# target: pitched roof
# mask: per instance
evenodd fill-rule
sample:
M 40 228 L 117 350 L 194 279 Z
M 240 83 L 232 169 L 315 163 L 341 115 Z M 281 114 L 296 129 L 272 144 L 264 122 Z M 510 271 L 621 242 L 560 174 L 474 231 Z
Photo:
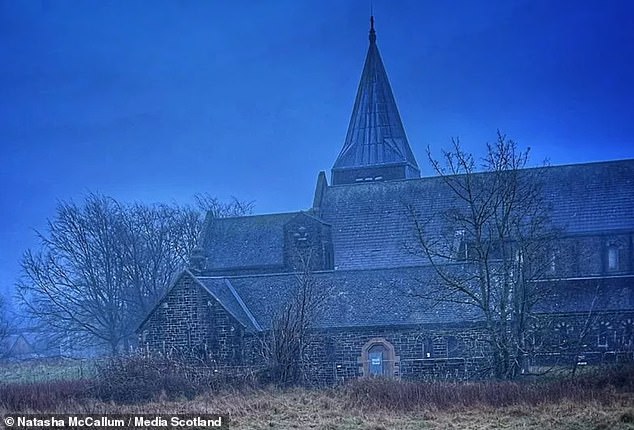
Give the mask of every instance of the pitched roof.
M 327 292 L 322 310 L 318 318 L 317 327 L 323 328 L 334 327 L 370 326 L 451 323 L 457 323 L 478 318 L 472 308 L 466 310 L 458 305 L 445 303 L 441 304 L 424 303 L 411 295 L 413 285 L 422 288 L 429 286 L 433 278 L 430 268 L 400 268 L 389 270 L 365 270 L 320 272 L 313 274 L 316 285 Z M 253 276 L 231 277 L 230 282 L 260 325 L 265 329 L 270 328 L 272 317 L 277 311 L 285 306 L 298 284 L 297 274 L 278 274 Z M 218 282 L 218 278 L 202 278 L 201 283 Z
M 399 163 L 406 163 L 414 169 L 419 177 L 417 163 L 408 142 L 386 72 L 376 44 L 376 35 L 374 29 L 374 21 L 372 17 L 370 33 L 370 42 L 348 129 L 343 148 L 334 164 L 333 169 L 341 169 Z
M 319 189 L 318 208 L 314 211 L 321 221 L 331 225 L 335 267 L 340 270 L 390 268 L 425 264 L 424 260 L 410 251 L 416 244 L 407 204 L 421 214 L 443 213 L 457 203 L 441 177 L 427 177 L 418 179 L 328 186 L 323 178 Z M 622 230 L 634 230 L 634 160 L 615 161 L 550 167 L 535 169 L 542 181 L 545 204 L 550 205 L 553 224 L 569 234 L 591 234 Z M 220 274 L 234 268 L 233 274 L 275 272 L 283 271 L 284 225 L 302 212 L 215 219 L 207 224 L 202 236 L 209 271 Z
M 634 306 L 634 275 L 603 277 L 589 277 L 584 279 L 564 280 L 554 284 L 550 294 L 536 305 L 536 312 L 545 313 L 584 313 L 588 314 L 596 312 L 618 312 L 624 310 L 632 310 Z
M 252 268 L 265 269 L 283 267 L 284 225 L 300 212 L 211 219 L 206 222 L 201 238 L 201 245 L 205 252 L 207 259 L 207 270 L 245 269 Z
M 328 186 L 323 192 L 319 209 L 319 216 L 332 227 L 332 235 L 336 269 L 384 268 L 416 265 L 425 263 L 420 257 L 407 251 L 416 245 L 408 205 L 421 214 L 437 214 L 447 210 L 456 204 L 455 196 L 440 177 L 428 177 L 419 179 Z M 553 224 L 571 235 L 626 230 L 634 230 L 634 160 L 615 161 L 540 168 L 534 170 L 543 181 L 544 203 L 550 206 Z
M 174 278 L 170 286 L 159 301 L 149 313 L 141 322 L 137 328 L 137 332 L 141 331 L 146 323 L 159 308 L 161 304 L 165 302 L 173 291 L 179 284 L 180 280 L 184 277 L 190 277 L 204 291 L 205 291 L 221 305 L 231 315 L 249 332 L 261 331 L 263 329 L 256 320 L 228 279 L 220 277 L 206 277 L 196 276 L 188 270 L 184 270 Z
M 316 328 L 369 327 L 371 326 L 455 324 L 482 321 L 480 310 L 463 304 L 440 302 L 420 297 L 435 291 L 438 285 L 433 269 L 429 267 L 411 267 L 384 270 L 356 270 L 321 272 L 312 274 L 315 284 L 327 294 L 315 323 Z M 634 305 L 634 283 L 630 277 L 561 281 L 553 284 L 551 292 L 537 305 L 536 311 L 552 313 L 582 313 L 591 311 L 602 312 L 614 312 L 631 309 Z M 242 307 L 250 313 L 261 329 L 269 329 L 274 315 L 287 304 L 298 284 L 297 274 L 266 275 L 234 277 L 229 279 L 237 294 L 243 301 Z M 225 278 L 200 278 L 205 285 L 223 285 Z M 226 295 L 216 296 L 228 310 L 236 305 L 223 303 L 223 298 L 234 299 Z
M 634 230 L 634 159 L 559 166 L 544 168 L 544 187 L 545 199 L 552 205 L 553 222 L 570 234 L 580 234 L 604 231 L 627 230 Z
M 245 327 L 247 331 L 253 332 L 261 330 L 261 326 L 257 322 L 236 291 L 229 280 L 225 278 L 196 278 L 211 295 L 215 297 L 219 303 Z

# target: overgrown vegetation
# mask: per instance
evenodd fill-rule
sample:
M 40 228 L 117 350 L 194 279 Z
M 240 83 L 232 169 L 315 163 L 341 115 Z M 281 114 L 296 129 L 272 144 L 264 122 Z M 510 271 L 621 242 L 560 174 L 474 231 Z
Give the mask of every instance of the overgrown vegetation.
M 358 380 L 337 388 L 314 390 L 296 388 L 282 389 L 257 385 L 244 375 L 234 379 L 209 369 L 173 360 L 115 359 L 99 367 L 92 379 L 48 381 L 33 383 L 0 383 L 0 414 L 21 411 L 40 412 L 111 413 L 219 413 L 229 417 L 232 429 L 301 429 L 360 430 L 468 428 L 473 429 L 495 428 L 502 429 L 520 428 L 589 429 L 634 429 L 634 369 L 630 366 L 605 368 L 572 378 L 564 377 L 536 382 L 506 381 L 467 383 L 434 382 L 418 383 L 379 379 Z
M 25 361 L 12 361 L 0 362 L 0 384 L 26 384 L 30 383 L 62 380 L 67 381 L 72 381 L 82 379 L 92 379 L 95 375 L 95 361 L 87 359 L 70 359 L 60 358 L 58 359 L 37 359 Z
M 538 382 L 516 381 L 446 382 L 432 382 L 420 383 L 397 381 L 385 379 L 363 379 L 355 381 L 343 388 L 348 404 L 353 407 L 371 410 L 376 409 L 398 411 L 412 411 L 430 409 L 445 409 L 483 407 L 534 406 L 558 403 L 566 401 L 579 402 L 595 401 L 606 405 L 620 397 L 618 393 L 634 393 L 634 370 L 631 366 L 623 367 L 606 368 L 601 372 L 593 372 L 575 378 L 563 377 Z
M 91 398 L 91 382 L 87 380 L 57 380 L 55 381 L 50 381 L 23 383 L 0 384 L 0 410 L 13 411 L 51 411 L 64 404 L 70 401 L 85 400 Z
M 240 375 L 235 373 L 227 374 L 197 362 L 164 358 L 152 358 L 134 357 L 132 358 L 114 358 L 98 366 L 97 375 L 91 386 L 91 391 L 96 398 L 105 401 L 111 401 L 121 404 L 137 403 L 160 399 L 171 400 L 191 399 L 200 394 L 214 392 L 227 387 L 234 389 L 243 387 L 254 382 L 250 374 Z

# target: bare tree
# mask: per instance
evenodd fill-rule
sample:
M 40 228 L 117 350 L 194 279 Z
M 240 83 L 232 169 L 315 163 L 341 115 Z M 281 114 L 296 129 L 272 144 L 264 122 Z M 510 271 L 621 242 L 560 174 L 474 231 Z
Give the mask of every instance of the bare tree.
M 52 334 L 64 337 L 70 334 L 90 345 L 106 344 L 113 355 L 127 348 L 138 324 L 166 291 L 173 276 L 186 265 L 203 224 L 203 216 L 200 211 L 189 207 L 135 204 L 125 205 L 105 196 L 90 194 L 81 205 L 63 202 L 59 204 L 55 218 L 49 221 L 47 233 L 37 233 L 41 243 L 41 249 L 36 251 L 27 250 L 22 259 L 23 276 L 18 284 L 18 294 L 28 313 Z M 215 214 L 240 213 L 236 199 L 224 208 L 221 202 L 213 200 Z
M 123 259 L 120 245 L 123 229 L 121 221 L 122 209 L 118 203 L 108 198 L 90 195 L 82 208 L 70 202 L 58 205 L 57 217 L 48 223 L 48 235 L 37 233 L 42 245 L 42 251 L 37 252 L 27 251 L 22 260 L 23 277 L 18 285 L 18 292 L 29 313 L 36 317 L 53 332 L 63 333 L 67 331 L 84 334 L 84 341 L 93 338 L 105 343 L 115 352 L 129 322 L 124 319 L 129 314 Z
M 252 213 L 254 206 L 254 201 L 242 201 L 233 196 L 229 202 L 224 202 L 217 198 L 207 193 L 199 193 L 194 196 L 195 202 L 199 210 L 213 218 L 222 218 L 248 215 Z
M 0 294 L 0 358 L 6 352 L 3 350 L 9 335 L 9 319 L 7 306 L 5 297 Z
M 137 203 L 125 208 L 121 218 L 124 227 L 121 232 L 120 241 L 120 251 L 123 255 L 123 266 L 127 288 L 127 299 L 130 304 L 132 313 L 135 317 L 131 329 L 124 339 L 126 345 L 129 338 L 134 336 L 133 330 L 164 294 L 174 275 L 181 269 L 186 266 L 202 224 L 200 212 L 187 207 L 170 206 L 162 204 L 150 206 Z
M 272 316 L 271 329 L 263 338 L 262 347 L 263 354 L 268 364 L 269 377 L 278 385 L 285 386 L 306 382 L 307 375 L 310 365 L 309 347 L 314 333 L 315 324 L 319 316 L 330 289 L 327 285 L 317 280 L 312 272 L 310 260 L 313 251 L 309 248 L 296 250 L 298 265 L 298 270 L 295 274 L 296 279 L 295 284 L 282 308 L 277 310 Z
M 530 320 L 534 307 L 546 294 L 548 282 L 535 282 L 548 276 L 556 231 L 550 223 L 549 208 L 543 198 L 542 185 L 543 169 L 527 169 L 528 151 L 520 151 L 515 143 L 499 133 L 497 143 L 487 146 L 487 154 L 483 161 L 482 170 L 478 171 L 473 156 L 464 152 L 456 139 L 452 150 L 443 153 L 443 162 L 429 156 L 431 164 L 448 192 L 449 205 L 437 213 L 423 214 L 410 205 L 409 210 L 413 220 L 417 245 L 415 249 L 422 254 L 434 269 L 438 280 L 415 292 L 418 296 L 435 303 L 449 302 L 475 308 L 484 322 L 491 348 L 491 370 L 497 378 L 513 378 L 525 365 L 524 359 L 529 351 L 527 335 L 530 329 Z

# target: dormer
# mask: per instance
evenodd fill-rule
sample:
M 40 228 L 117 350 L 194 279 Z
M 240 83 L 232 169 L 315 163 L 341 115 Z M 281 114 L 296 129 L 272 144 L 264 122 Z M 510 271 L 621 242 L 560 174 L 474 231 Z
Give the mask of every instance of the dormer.
M 306 268 L 311 271 L 332 270 L 334 266 L 334 255 L 331 234 L 331 229 L 330 225 L 307 213 L 301 212 L 285 224 L 284 229 L 284 263 L 287 270 L 294 271 L 302 271 Z

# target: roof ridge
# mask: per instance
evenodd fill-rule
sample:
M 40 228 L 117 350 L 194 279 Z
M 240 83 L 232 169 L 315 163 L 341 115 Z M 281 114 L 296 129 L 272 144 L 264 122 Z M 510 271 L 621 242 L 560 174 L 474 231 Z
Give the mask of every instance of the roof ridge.
M 257 218 L 272 217 L 270 218 L 281 217 L 285 216 L 296 215 L 302 212 L 304 210 L 298 210 L 296 211 L 280 212 L 260 214 L 254 214 L 234 216 L 222 217 L 213 218 L 214 222 L 218 221 L 229 220 L 253 218 Z
M 558 164 L 538 166 L 530 166 L 519 170 L 522 171 L 532 171 L 542 169 L 550 170 L 574 167 L 588 167 L 604 165 L 607 166 L 621 164 L 634 163 L 634 158 L 629 158 L 625 159 L 621 159 L 576 163 Z M 348 186 L 385 186 L 392 183 L 417 182 L 440 180 L 443 177 L 439 175 L 433 175 L 431 176 L 424 176 L 416 178 L 408 178 L 396 179 L 388 181 L 364 181 L 349 183 L 330 184 L 327 189 L 336 188 L 340 188 Z M 489 171 L 475 171 L 471 174 L 480 175 L 494 173 Z M 454 175 L 446 175 L 449 176 L 463 176 L 465 173 Z

